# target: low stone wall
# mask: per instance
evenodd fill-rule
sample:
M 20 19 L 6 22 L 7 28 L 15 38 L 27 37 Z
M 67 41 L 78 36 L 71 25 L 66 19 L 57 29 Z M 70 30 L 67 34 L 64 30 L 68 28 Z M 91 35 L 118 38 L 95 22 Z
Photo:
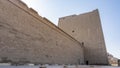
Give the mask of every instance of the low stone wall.
M 54 65 L 48 66 L 50 65 L 43 66 L 37 65 L 39 66 L 0 66 L 0 68 L 17 68 L 15 67 L 19 68 L 17 67 L 22 68 L 120 68 L 120 67 L 107 66 L 92 66 L 82 65 L 74 66 L 76 65 L 71 66 L 67 65 L 69 66 L 61 65 L 57 66 L 59 65 Z

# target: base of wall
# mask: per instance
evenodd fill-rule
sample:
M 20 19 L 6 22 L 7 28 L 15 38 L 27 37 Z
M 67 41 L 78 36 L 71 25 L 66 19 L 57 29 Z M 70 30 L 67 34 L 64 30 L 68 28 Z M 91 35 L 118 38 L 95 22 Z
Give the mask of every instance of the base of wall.
M 22 68 L 120 68 L 120 67 L 116 66 L 108 66 L 100 65 L 102 66 L 96 65 L 56 65 L 58 64 L 54 65 L 47 65 L 49 64 L 43 65 L 36 65 L 32 64 L 26 65 L 16 66 L 12 66 L 8 64 L 7 65 L 5 64 L 1 65 L 3 64 L 0 64 L 0 68 L 17 68 L 15 67 Z

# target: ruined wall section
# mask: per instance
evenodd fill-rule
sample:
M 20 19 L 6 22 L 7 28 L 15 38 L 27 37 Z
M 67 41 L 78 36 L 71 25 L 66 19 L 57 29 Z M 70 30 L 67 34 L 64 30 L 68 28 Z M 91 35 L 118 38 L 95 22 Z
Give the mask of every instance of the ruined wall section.
M 106 64 L 104 65 L 108 64 L 107 52 L 106 49 L 105 45 L 104 38 L 101 25 L 100 19 L 99 15 L 98 10 L 94 10 L 94 11 L 78 15 L 74 15 L 63 17 L 59 19 L 59 23 L 58 26 L 73 37 L 77 40 L 81 42 L 83 42 L 83 43 L 85 47 L 85 51 L 83 52 L 85 52 L 84 57 L 85 55 L 85 63 L 88 64 L 94 64 L 92 65 L 96 64 L 101 65 Z
M 0 58 L 2 58 L 6 57 L 10 60 L 14 62 L 18 62 L 22 60 L 31 62 L 36 63 L 47 64 L 83 64 L 84 62 L 83 48 L 79 42 L 78 42 L 60 29 L 58 28 L 53 24 L 46 20 L 40 16 L 35 12 L 33 10 L 31 11 L 26 5 L 21 3 L 21 1 L 17 0 L 0 0 Z

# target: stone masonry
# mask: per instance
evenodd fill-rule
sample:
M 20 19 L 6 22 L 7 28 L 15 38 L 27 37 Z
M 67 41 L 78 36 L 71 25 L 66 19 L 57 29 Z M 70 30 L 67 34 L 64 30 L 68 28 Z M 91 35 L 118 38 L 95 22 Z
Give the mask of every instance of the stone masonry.
M 63 30 L 69 34 L 84 45 L 85 49 L 84 52 L 85 62 L 86 64 L 97 65 L 108 65 L 108 60 L 107 53 L 104 40 L 102 29 L 99 15 L 98 10 L 94 10 L 94 11 L 78 15 L 73 15 L 60 18 L 59 21 L 58 26 Z
M 104 38 L 102 30 L 101 23 L 98 10 L 94 10 L 94 11 L 78 15 L 73 15 L 60 18 L 59 21 L 58 27 L 55 25 L 50 21 L 47 18 L 39 16 L 37 12 L 33 9 L 32 8 L 28 8 L 27 5 L 20 0 L 0 0 L 0 62 L 4 62 L 2 61 L 9 62 L 18 62 L 16 63 L 23 62 L 33 63 L 42 64 L 79 64 L 98 65 L 106 65 L 110 64 L 108 62 L 107 53 L 105 45 Z
M 80 42 L 79 42 L 69 35 L 59 28 L 53 24 L 48 20 L 38 15 L 36 11 L 31 8 L 28 8 L 24 3 L 19 0 L 0 0 L 0 57 L 2 61 L 2 58 L 6 58 L 12 62 L 27 61 L 31 63 L 50 64 L 83 64 L 84 62 L 84 58 L 83 49 L 84 49 Z

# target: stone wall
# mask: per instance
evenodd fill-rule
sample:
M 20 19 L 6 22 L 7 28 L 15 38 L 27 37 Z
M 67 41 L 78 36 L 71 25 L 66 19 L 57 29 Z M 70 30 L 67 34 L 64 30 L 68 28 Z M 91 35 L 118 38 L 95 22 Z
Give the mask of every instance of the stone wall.
M 84 43 L 81 44 L 84 44 L 85 48 L 85 60 L 86 64 L 91 64 L 95 65 L 96 64 L 101 65 L 106 64 L 104 65 L 108 64 L 108 61 L 106 49 L 104 39 L 101 25 L 99 15 L 98 10 L 94 10 L 94 11 L 78 15 L 74 15 L 63 17 L 59 19 L 59 23 L 58 26 L 73 37 L 77 40 Z
M 120 59 L 118 59 L 118 66 L 120 66 Z
M 37 14 L 37 12 L 32 9 L 30 9 L 23 3 L 19 0 L 0 0 L 0 56 L 1 60 L 9 60 L 13 62 L 28 61 L 26 62 L 45 64 L 83 64 L 84 62 L 83 48 L 80 43 L 70 36 L 57 27 L 49 21 L 44 18 L 43 18 Z
M 0 66 L 0 68 L 120 68 L 120 67 L 114 66 L 99 66 L 91 65 L 93 66 L 87 65 L 70 65 L 72 66 L 68 65 L 46 65 L 38 66 L 40 65 L 34 66 L 26 66 L 28 65 L 24 66 L 7 66 L 3 65 L 5 66 Z

